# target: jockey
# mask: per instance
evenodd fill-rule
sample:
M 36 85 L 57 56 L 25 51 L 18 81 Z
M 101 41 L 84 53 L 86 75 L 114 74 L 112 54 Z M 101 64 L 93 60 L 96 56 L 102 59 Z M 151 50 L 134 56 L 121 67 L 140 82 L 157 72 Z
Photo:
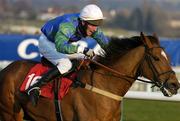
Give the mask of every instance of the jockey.
M 40 87 L 45 84 L 49 82 L 53 78 L 59 75 L 63 75 L 68 74 L 72 67 L 71 59 L 79 59 L 85 57 L 83 56 L 93 57 L 94 53 L 93 49 L 88 48 L 76 43 L 83 38 L 86 40 L 90 37 L 95 40 L 96 40 L 99 45 L 103 48 L 107 45 L 108 41 L 99 27 L 102 23 L 104 18 L 101 9 L 97 6 L 93 4 L 89 4 L 82 9 L 80 13 L 74 14 L 67 14 L 60 16 L 57 17 L 49 21 L 41 28 L 42 34 L 39 39 L 39 50 L 42 55 L 48 60 L 55 65 L 57 66 L 53 68 L 52 68 L 39 79 L 38 82 L 31 86 L 26 90 L 27 94 L 28 94 L 33 105 L 36 105 L 38 100 L 39 96 Z

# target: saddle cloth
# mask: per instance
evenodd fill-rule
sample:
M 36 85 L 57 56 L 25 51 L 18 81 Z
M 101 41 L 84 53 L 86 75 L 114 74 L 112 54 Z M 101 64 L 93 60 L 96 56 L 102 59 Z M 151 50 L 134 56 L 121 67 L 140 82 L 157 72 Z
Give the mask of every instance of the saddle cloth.
M 26 88 L 27 90 L 29 86 L 32 85 L 37 82 L 37 79 L 41 78 L 41 75 L 47 72 L 50 68 L 51 67 L 45 66 L 43 65 L 39 63 L 40 64 L 36 64 L 35 66 L 31 68 L 22 84 L 20 88 L 21 93 L 22 92 L 25 92 Z M 58 99 L 61 100 L 62 100 L 62 99 L 67 93 L 72 83 L 72 80 L 69 79 L 74 79 L 76 75 L 75 73 L 72 73 L 69 78 L 65 77 L 60 78 L 61 82 L 61 83 L 58 94 Z M 54 99 L 54 89 L 53 89 L 55 85 L 54 83 L 46 83 L 48 84 L 44 85 L 40 88 L 41 90 L 41 91 L 40 95 L 47 98 L 52 99 Z

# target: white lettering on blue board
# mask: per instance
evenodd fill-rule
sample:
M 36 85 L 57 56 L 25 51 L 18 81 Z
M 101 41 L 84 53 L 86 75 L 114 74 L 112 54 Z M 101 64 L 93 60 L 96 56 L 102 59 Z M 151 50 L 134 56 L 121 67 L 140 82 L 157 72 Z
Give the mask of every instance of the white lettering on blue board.
M 26 53 L 26 51 L 28 47 L 28 46 L 33 44 L 34 46 L 38 46 L 38 40 L 34 39 L 25 39 L 27 40 L 23 40 L 19 45 L 17 49 L 18 53 L 19 56 L 24 59 L 32 59 L 38 57 L 39 53 L 38 55 L 38 52 L 36 52 Z

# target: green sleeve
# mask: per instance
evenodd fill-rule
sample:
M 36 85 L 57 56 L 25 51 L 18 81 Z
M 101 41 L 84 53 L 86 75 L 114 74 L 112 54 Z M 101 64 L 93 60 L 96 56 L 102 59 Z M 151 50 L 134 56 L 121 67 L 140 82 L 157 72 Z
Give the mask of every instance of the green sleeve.
M 58 52 L 64 53 L 66 54 L 70 54 L 75 53 L 77 52 L 77 48 L 79 48 L 75 45 L 73 45 L 69 43 L 68 42 L 70 38 L 75 32 L 76 29 L 75 28 L 72 23 L 63 23 L 59 26 L 59 30 L 56 34 L 55 39 L 55 46 Z

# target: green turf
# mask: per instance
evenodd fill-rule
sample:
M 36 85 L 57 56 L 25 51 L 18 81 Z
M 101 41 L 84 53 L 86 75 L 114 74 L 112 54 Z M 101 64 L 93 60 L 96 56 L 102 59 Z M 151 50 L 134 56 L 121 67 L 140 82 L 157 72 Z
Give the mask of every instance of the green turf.
M 180 102 L 176 102 L 160 101 L 154 101 L 140 100 L 128 99 L 124 99 L 123 104 L 123 120 L 121 121 L 180 121 Z

